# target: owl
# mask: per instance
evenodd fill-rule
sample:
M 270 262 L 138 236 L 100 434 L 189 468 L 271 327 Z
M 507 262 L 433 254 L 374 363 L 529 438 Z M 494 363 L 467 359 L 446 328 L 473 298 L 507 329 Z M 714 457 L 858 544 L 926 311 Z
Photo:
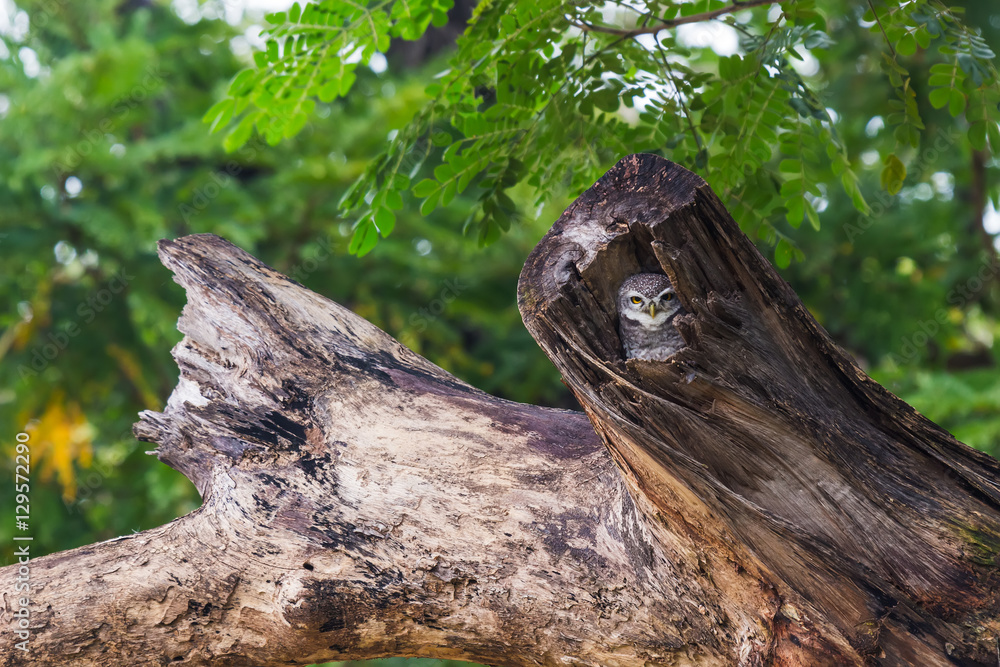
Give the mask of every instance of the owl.
M 672 321 L 676 316 L 685 312 L 679 303 L 669 280 L 664 274 L 642 273 L 630 276 L 621 285 L 618 295 L 619 331 L 626 357 L 648 360 L 665 360 L 685 344 Z

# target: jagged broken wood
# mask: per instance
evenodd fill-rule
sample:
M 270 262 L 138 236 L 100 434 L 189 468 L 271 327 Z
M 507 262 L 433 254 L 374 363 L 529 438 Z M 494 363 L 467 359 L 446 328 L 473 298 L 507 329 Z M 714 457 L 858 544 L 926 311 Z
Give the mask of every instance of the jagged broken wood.
M 158 445 L 157 456 L 192 479 L 205 499 L 201 509 L 158 529 L 34 560 L 31 652 L 3 648 L 2 665 L 74 664 L 83 665 L 275 665 L 394 655 L 451 657 L 502 665 L 997 665 L 997 556 L 1000 551 L 998 463 L 960 444 L 873 382 L 835 345 L 736 226 L 702 179 L 658 157 L 638 155 L 623 160 L 567 210 L 528 259 L 519 285 L 519 303 L 527 327 L 563 374 L 588 415 L 511 403 L 480 393 L 409 351 L 370 324 L 279 274 L 216 236 L 193 236 L 161 243 L 161 257 L 189 296 L 179 327 L 186 337 L 173 351 L 182 375 L 164 413 L 144 413 L 135 434 Z M 670 276 L 688 313 L 676 322 L 687 344 L 669 363 L 622 360 L 613 297 L 622 279 L 641 270 L 662 270 Z

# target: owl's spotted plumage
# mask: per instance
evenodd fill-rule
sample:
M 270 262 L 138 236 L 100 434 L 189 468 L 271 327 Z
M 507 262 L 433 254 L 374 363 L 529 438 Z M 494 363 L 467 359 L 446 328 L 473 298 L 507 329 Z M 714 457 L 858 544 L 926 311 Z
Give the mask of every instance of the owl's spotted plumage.
M 673 319 L 679 314 L 684 312 L 676 296 L 669 280 L 664 274 L 643 273 L 631 276 L 622 283 L 618 295 L 619 330 L 626 357 L 648 360 L 665 360 L 685 344 L 673 323 Z

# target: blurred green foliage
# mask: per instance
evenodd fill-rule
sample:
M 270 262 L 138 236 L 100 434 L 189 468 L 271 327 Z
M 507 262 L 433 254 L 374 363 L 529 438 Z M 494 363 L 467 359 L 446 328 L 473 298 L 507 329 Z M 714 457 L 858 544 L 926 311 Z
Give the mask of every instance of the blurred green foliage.
M 462 229 L 480 197 L 468 190 L 426 217 L 411 198 L 395 211 L 397 230 L 362 259 L 347 253 L 355 227 L 337 208 L 340 198 L 427 104 L 426 84 L 444 61 L 410 69 L 357 66 L 350 93 L 316 105 L 299 133 L 272 146 L 253 133 L 232 153 L 201 119 L 251 57 L 245 34 L 249 18 L 218 19 L 232 5 L 103 1 L 80 4 L 24 0 L 0 20 L 0 442 L 6 476 L 13 475 L 12 436 L 25 428 L 31 433 L 33 465 L 31 500 L 36 553 L 55 552 L 159 525 L 199 505 L 189 481 L 146 454 L 129 432 L 139 410 L 161 408 L 178 378 L 169 350 L 180 338 L 174 327 L 185 297 L 155 257 L 155 241 L 195 232 L 218 233 L 321 294 L 347 305 L 434 362 L 484 390 L 513 400 L 566 407 L 576 405 L 520 322 L 515 303 L 516 277 L 528 252 L 582 185 L 559 180 L 544 207 L 535 209 L 535 187 L 518 180 L 505 189 L 516 208 L 509 231 L 485 249 Z M 844 16 L 833 3 L 817 3 L 830 41 L 810 53 L 823 66 L 804 76 L 823 103 L 871 210 L 862 215 L 836 178 L 818 181 L 810 202 L 822 222 L 818 229 L 799 229 L 778 216 L 769 222 L 806 257 L 782 271 L 818 319 L 880 381 L 961 439 L 994 454 L 1000 453 L 1000 382 L 996 373 L 999 283 L 993 228 L 984 229 L 982 212 L 997 199 L 998 161 L 969 142 L 970 119 L 935 107 L 924 89 L 916 96 L 919 146 L 901 145 L 879 54 L 884 46 L 859 16 Z M 981 26 L 983 38 L 995 52 L 1000 45 L 1000 9 L 982 4 L 968 6 L 967 25 Z M 930 80 L 937 56 L 916 47 L 908 62 L 915 84 Z M 892 153 L 906 168 L 905 180 L 885 191 L 886 155 Z M 1 521 L 0 542 L 3 564 L 12 561 L 12 525 Z M 3 507 L 13 506 L 12 484 L 0 485 Z M 605 169 L 619 154 L 607 150 L 599 163 Z M 429 166 L 415 164 L 420 179 L 434 175 Z M 691 153 L 682 153 L 686 167 L 699 168 Z M 718 65 L 703 48 L 703 65 Z

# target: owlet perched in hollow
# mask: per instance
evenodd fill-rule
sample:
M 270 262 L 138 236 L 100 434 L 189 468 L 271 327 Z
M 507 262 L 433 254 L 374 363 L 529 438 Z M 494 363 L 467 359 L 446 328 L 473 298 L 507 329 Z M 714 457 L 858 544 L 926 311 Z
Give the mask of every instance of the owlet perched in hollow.
M 634 274 L 623 282 L 618 293 L 619 330 L 626 357 L 648 360 L 665 360 L 685 344 L 672 321 L 676 316 L 685 312 L 681 306 L 666 275 L 651 273 Z

